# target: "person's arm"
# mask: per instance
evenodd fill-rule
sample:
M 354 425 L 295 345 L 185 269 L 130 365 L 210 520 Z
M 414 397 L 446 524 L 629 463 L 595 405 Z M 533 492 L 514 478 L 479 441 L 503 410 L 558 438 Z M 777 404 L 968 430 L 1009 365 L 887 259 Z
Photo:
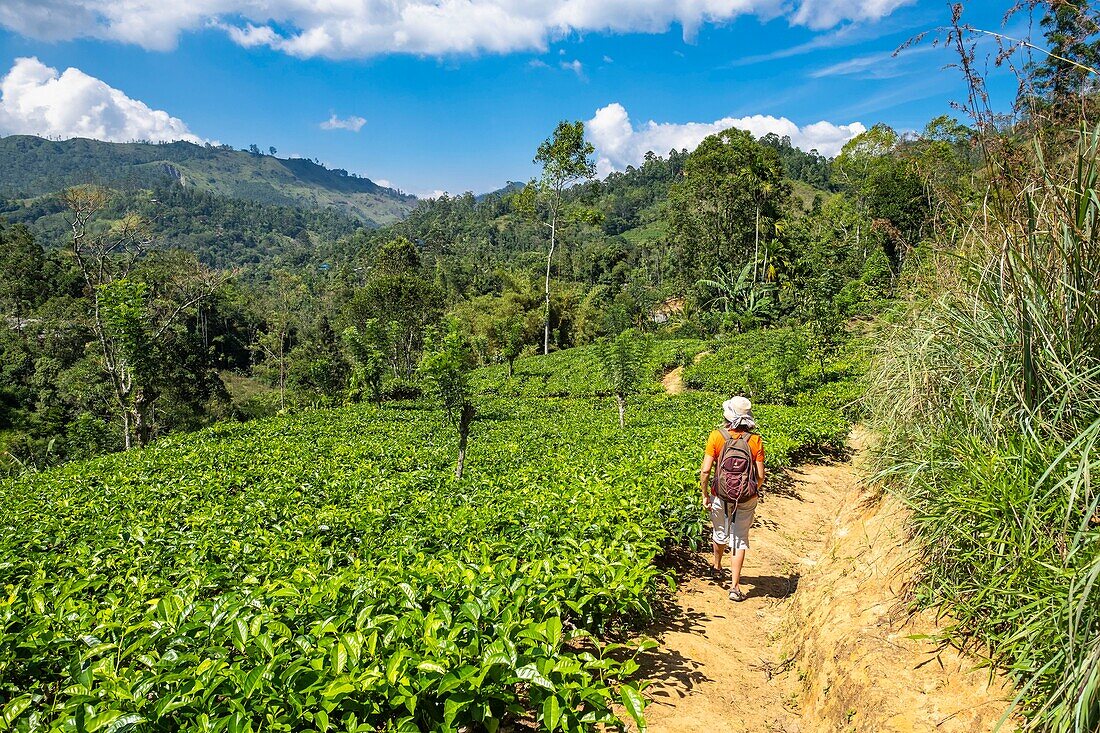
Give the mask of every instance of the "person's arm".
M 700 469 L 700 488 L 704 507 L 709 509 L 711 500 L 709 484 L 709 478 L 714 459 L 708 450 L 703 459 Z
M 758 493 L 762 494 L 765 483 L 765 456 L 763 443 L 761 438 L 757 434 L 757 443 L 753 453 L 756 471 Z

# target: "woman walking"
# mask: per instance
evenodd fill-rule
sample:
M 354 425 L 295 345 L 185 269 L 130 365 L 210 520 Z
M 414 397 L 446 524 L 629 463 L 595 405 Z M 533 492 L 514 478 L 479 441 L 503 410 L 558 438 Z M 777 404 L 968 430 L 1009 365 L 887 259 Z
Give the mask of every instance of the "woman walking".
M 764 463 L 765 457 L 762 439 L 756 432 L 751 403 L 746 397 L 736 396 L 723 403 L 724 426 L 710 433 L 700 470 L 700 485 L 704 507 L 708 510 L 713 530 L 713 548 L 712 571 L 721 584 L 723 578 L 722 561 L 728 547 L 731 552 L 732 580 L 729 599 L 739 602 L 746 598 L 739 585 L 746 551 L 749 547 L 749 533 L 765 478 Z

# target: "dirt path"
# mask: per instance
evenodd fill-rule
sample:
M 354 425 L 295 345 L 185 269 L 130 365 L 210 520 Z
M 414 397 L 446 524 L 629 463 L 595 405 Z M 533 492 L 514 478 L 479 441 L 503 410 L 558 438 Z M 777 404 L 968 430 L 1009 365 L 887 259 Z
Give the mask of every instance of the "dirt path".
M 909 616 L 898 599 L 913 569 L 903 538 L 904 510 L 887 500 L 869 502 L 858 481 L 859 473 L 849 462 L 809 467 L 792 473 L 790 487 L 772 493 L 760 507 L 741 582 L 749 597 L 742 603 L 729 602 L 726 589 L 705 578 L 706 554 L 685 552 L 674 559 L 681 586 L 649 633 L 662 644 L 646 660 L 644 671 L 649 679 L 647 716 L 651 733 L 721 733 L 730 732 L 809 733 L 813 731 L 897 731 L 992 731 L 1011 695 L 951 649 L 939 650 L 929 641 L 909 638 L 936 632 L 934 620 L 926 615 Z
M 664 375 L 662 379 L 662 384 L 667 394 L 674 395 L 682 394 L 686 390 L 683 378 L 684 367 L 680 366 L 673 369 Z M 697 363 L 704 357 L 710 354 L 710 351 L 702 351 L 694 356 L 693 362 Z
M 685 390 L 685 386 L 683 380 L 683 375 L 684 367 L 680 366 L 675 368 L 664 375 L 662 379 L 662 384 L 667 394 L 674 395 L 682 394 Z

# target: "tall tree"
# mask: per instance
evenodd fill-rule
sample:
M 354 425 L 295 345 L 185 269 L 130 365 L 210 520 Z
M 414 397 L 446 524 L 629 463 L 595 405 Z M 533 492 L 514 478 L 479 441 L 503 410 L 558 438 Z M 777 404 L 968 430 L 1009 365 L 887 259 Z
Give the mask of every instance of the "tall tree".
M 9 226 L 0 221 L 0 305 L 7 316 L 21 317 L 43 301 L 47 295 L 47 259 L 44 251 L 24 225 L 20 224 Z
M 1048 7 L 1040 20 L 1049 53 L 1035 69 L 1035 90 L 1056 107 L 1064 107 L 1088 92 L 1096 89 L 1100 67 L 1100 13 L 1089 0 L 1070 2 L 1063 0 L 1051 0 L 1042 4 Z
M 382 244 L 372 258 L 372 269 L 363 288 L 354 293 L 350 309 L 353 325 L 364 328 L 370 319 L 375 319 L 387 335 L 388 352 L 394 377 L 407 379 L 414 373 L 423 344 L 423 337 L 426 329 L 439 323 L 444 311 L 445 301 L 442 293 L 424 271 L 419 252 L 414 244 L 404 237 L 398 237 Z
M 434 347 L 425 352 L 417 369 L 428 385 L 429 393 L 438 400 L 448 422 L 457 428 L 459 436 L 455 475 L 457 479 L 461 479 L 464 471 L 469 430 L 476 413 L 472 400 L 472 392 L 468 380 L 468 373 L 474 364 L 468 342 L 456 324 L 451 322 L 446 333 Z
M 772 230 L 790 196 L 790 187 L 784 180 L 782 162 L 777 151 L 756 141 L 750 133 L 735 128 L 708 137 L 690 154 L 684 164 L 682 179 L 670 189 L 670 232 L 680 247 L 681 280 L 683 285 L 695 282 L 699 272 L 713 272 L 717 267 L 737 274 L 747 262 L 755 265 L 760 255 L 761 235 Z
M 152 433 L 151 413 L 158 394 L 153 379 L 164 340 L 171 336 L 171 329 L 201 301 L 211 296 L 228 278 L 227 274 L 213 273 L 192 259 L 181 268 L 171 267 L 158 282 L 146 282 L 136 267 L 154 242 L 147 222 L 134 214 L 126 214 L 109 225 L 98 222 L 96 217 L 111 201 L 111 193 L 105 189 L 86 186 L 69 189 L 64 195 L 71 235 L 69 250 L 79 268 L 91 306 L 92 328 L 98 344 L 102 367 L 112 386 L 121 422 L 125 449 L 147 443 Z
M 557 241 L 559 218 L 562 213 L 563 193 L 567 188 L 579 182 L 593 178 L 595 174 L 595 165 L 592 159 L 595 149 L 584 137 L 584 123 L 580 121 L 572 122 L 560 121 L 552 135 L 539 146 L 534 161 L 542 167 L 542 177 L 536 182 L 531 182 L 517 198 L 516 205 L 529 212 L 536 212 L 540 203 L 545 208 L 547 220 L 543 223 L 550 229 L 550 241 L 546 262 L 544 296 L 545 303 L 543 353 L 548 353 L 550 336 L 550 286 L 551 264 Z
M 382 394 L 382 382 L 385 371 L 385 342 L 384 335 L 377 321 L 369 318 L 361 329 L 355 326 L 350 326 L 343 331 L 342 338 L 344 347 L 352 362 L 352 370 L 349 381 L 349 397 L 354 401 L 358 401 L 365 392 L 377 404 L 381 404 Z
M 838 180 L 852 197 L 861 216 L 871 219 L 876 230 L 884 235 L 882 241 L 893 272 L 897 275 L 908 252 L 921 238 L 929 221 L 928 201 L 924 184 L 915 171 L 918 167 L 907 157 L 907 151 L 895 131 L 884 124 L 878 124 L 847 142 L 834 162 L 834 171 Z M 857 239 L 865 233 L 857 229 Z
M 264 324 L 263 329 L 254 342 L 253 348 L 261 357 L 264 368 L 274 371 L 274 380 L 279 391 L 280 412 L 286 409 L 286 391 L 289 365 L 288 358 L 292 345 L 291 340 L 296 328 L 300 326 L 301 312 L 305 309 L 309 292 L 300 275 L 281 269 L 274 272 L 271 279 L 258 291 L 255 305 Z

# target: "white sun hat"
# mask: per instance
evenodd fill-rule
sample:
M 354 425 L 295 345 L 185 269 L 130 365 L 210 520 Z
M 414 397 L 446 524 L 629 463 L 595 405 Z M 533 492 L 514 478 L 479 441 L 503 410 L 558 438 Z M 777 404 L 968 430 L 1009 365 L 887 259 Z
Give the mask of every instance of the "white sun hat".
M 732 428 L 738 428 L 743 427 L 751 429 L 755 427 L 755 421 L 752 412 L 752 404 L 750 400 L 742 396 L 734 396 L 722 404 L 723 413 L 726 420 Z

